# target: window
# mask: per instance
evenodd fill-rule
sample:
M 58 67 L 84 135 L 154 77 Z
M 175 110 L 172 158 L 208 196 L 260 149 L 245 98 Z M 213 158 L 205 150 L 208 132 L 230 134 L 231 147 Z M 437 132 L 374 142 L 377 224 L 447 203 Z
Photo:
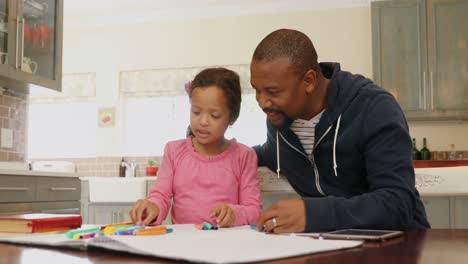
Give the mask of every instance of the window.
M 265 113 L 261 110 L 255 98 L 255 94 L 249 93 L 242 95 L 242 101 L 240 114 L 238 119 L 231 128 L 227 129 L 226 136 L 228 138 L 236 138 L 237 141 L 242 143 L 248 146 L 253 146 L 257 145 L 262 144 L 266 141 L 266 117 Z
M 28 157 L 33 159 L 44 158 L 54 158 L 61 157 L 65 158 L 78 157 L 96 157 L 96 152 L 97 112 L 95 102 L 79 102 L 65 103 L 31 103 L 29 106 L 28 131 Z
M 184 138 L 189 124 L 189 101 L 187 95 L 182 96 L 169 96 L 138 98 L 129 98 L 124 101 L 123 105 L 124 113 L 123 136 L 123 142 L 124 156 L 157 156 L 162 155 L 165 144 L 169 141 Z
M 185 138 L 186 134 L 186 130 L 190 121 L 190 106 L 187 94 L 178 96 L 169 96 L 138 98 L 129 98 L 124 100 L 124 123 L 123 128 L 124 156 L 150 156 L 154 155 L 158 156 L 163 154 L 165 144 L 169 141 Z M 266 139 L 266 130 L 265 115 L 258 106 L 254 94 L 244 94 L 242 101 L 241 112 L 239 117 L 235 124 L 226 131 L 226 138 L 230 139 L 234 137 L 237 141 L 249 146 L 252 146 L 264 143 Z
M 120 89 L 122 102 L 123 124 L 122 140 L 123 144 L 124 156 L 158 156 L 163 154 L 165 144 L 169 141 L 185 138 L 190 119 L 190 106 L 189 99 L 184 90 L 184 83 L 192 79 L 202 68 L 180 68 L 176 69 L 147 70 L 120 72 Z M 236 138 L 238 142 L 251 146 L 264 143 L 266 139 L 266 128 L 265 115 L 259 107 L 249 83 L 249 65 L 232 65 L 224 67 L 234 70 L 240 74 L 243 93 L 240 116 L 234 125 L 227 130 L 226 138 Z
M 79 74 L 68 74 L 63 76 L 62 87 L 63 93 L 58 93 L 48 89 L 33 87 L 31 91 L 28 118 L 28 158 L 34 159 L 51 158 L 96 157 L 97 115 L 97 108 L 95 100 L 95 73 L 81 73 Z

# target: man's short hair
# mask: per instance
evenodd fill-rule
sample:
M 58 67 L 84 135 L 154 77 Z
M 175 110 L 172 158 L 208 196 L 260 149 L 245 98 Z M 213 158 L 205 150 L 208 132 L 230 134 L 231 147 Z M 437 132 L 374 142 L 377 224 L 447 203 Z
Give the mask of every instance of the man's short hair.
M 294 70 L 302 77 L 306 72 L 312 69 L 318 73 L 320 72 L 320 68 L 318 64 L 318 56 L 311 40 L 303 33 L 297 30 L 285 29 L 280 29 L 275 31 L 274 31 L 265 37 L 258 45 L 254 52 L 252 60 L 255 61 L 270 61 L 282 57 L 288 57 Z

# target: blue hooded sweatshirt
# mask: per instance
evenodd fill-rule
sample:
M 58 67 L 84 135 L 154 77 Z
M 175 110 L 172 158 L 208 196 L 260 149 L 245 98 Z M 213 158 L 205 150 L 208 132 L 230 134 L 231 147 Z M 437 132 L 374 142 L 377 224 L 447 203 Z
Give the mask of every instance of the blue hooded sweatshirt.
M 315 128 L 315 145 L 311 156 L 306 154 L 296 134 L 290 130 L 289 123 L 278 129 L 267 120 L 267 142 L 254 148 L 258 157 L 259 166 L 267 166 L 271 169 L 285 174 L 290 184 L 305 202 L 306 214 L 306 223 L 305 232 L 319 232 L 350 228 L 406 230 L 430 228 L 423 204 L 415 187 L 415 177 L 412 159 L 412 144 L 406 120 L 400 107 L 392 95 L 361 75 L 356 75 L 341 70 L 339 63 L 319 63 L 324 77 L 330 80 L 326 101 L 326 108 L 319 122 Z

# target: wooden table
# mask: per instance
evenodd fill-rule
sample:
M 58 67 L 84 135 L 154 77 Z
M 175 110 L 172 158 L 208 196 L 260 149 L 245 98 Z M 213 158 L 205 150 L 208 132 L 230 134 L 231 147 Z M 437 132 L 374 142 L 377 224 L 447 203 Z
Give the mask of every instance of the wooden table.
M 414 231 L 408 232 L 402 237 L 379 243 L 375 242 L 366 242 L 363 247 L 317 254 L 294 258 L 286 259 L 270 262 L 278 264 L 283 263 L 293 264 L 310 263 L 319 264 L 324 263 L 335 264 L 357 264 L 376 263 L 383 264 L 387 263 L 410 264 L 416 263 L 453 264 L 468 263 L 468 229 L 435 229 L 426 231 Z M 54 248 L 20 246 L 0 243 L 0 263 L 16 264 L 23 263 L 68 263 L 87 264 L 134 263 L 178 263 L 162 259 L 145 257 L 101 250 L 82 251 Z

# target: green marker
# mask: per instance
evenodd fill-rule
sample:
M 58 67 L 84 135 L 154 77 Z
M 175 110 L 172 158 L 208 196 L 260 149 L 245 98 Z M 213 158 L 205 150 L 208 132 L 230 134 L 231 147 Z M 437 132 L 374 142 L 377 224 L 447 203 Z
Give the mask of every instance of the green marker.
M 76 234 L 89 233 L 96 232 L 100 231 L 100 227 L 94 227 L 96 228 L 82 229 L 77 229 L 69 231 L 66 233 L 66 237 L 72 239 Z

